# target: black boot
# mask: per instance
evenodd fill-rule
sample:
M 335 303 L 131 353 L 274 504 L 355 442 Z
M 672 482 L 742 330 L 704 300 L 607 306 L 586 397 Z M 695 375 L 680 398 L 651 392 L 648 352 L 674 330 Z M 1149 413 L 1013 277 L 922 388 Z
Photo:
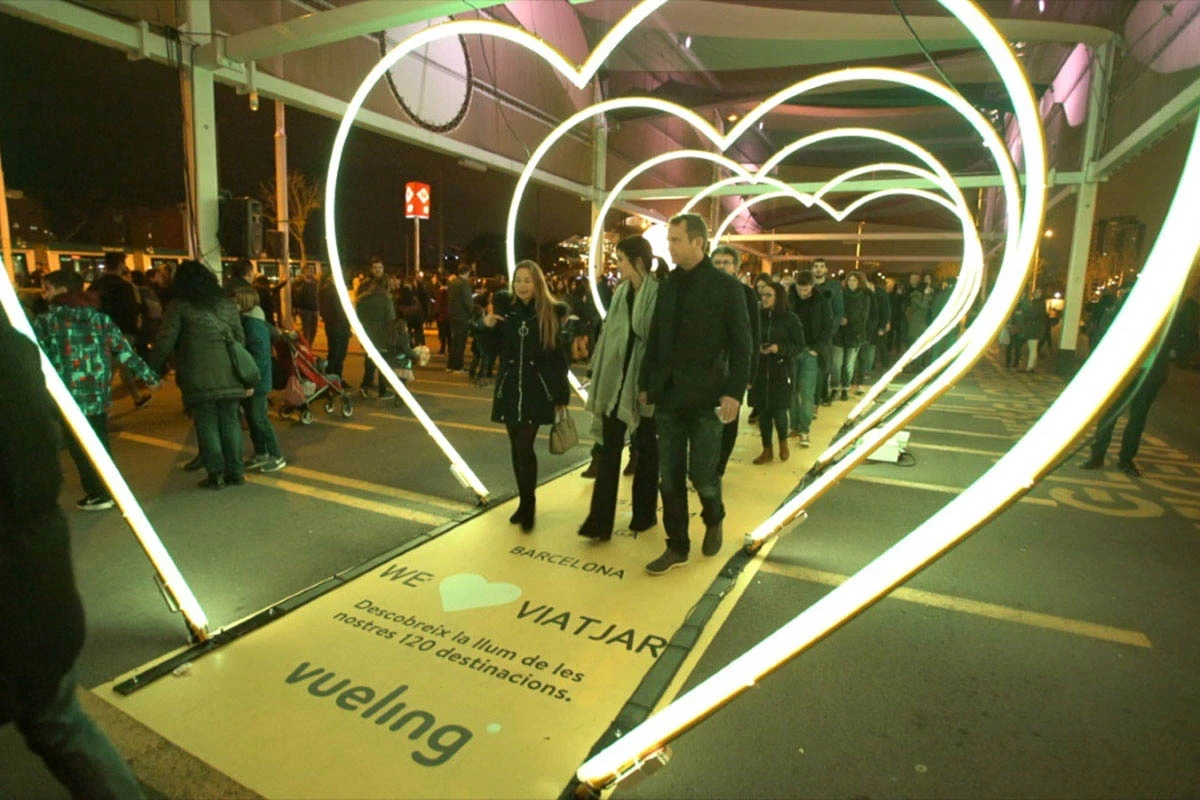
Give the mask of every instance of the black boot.
M 533 529 L 535 523 L 536 499 L 530 498 L 527 502 L 522 504 L 523 514 L 520 523 L 523 532 L 528 533 Z
M 623 476 L 633 476 L 636 470 L 638 459 L 638 451 L 631 449 L 628 462 L 623 472 Z
M 580 477 L 590 479 L 595 479 L 598 474 L 599 456 L 593 455 L 589 464 L 589 465 L 581 475 Z

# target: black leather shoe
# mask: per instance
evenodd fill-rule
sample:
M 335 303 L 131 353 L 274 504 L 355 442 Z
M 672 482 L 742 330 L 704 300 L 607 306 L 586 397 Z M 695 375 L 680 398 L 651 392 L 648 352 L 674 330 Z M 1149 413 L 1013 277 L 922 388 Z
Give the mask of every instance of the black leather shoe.
M 535 506 L 531 503 L 525 510 L 524 514 L 520 522 L 521 528 L 523 532 L 528 533 L 534 528 L 535 520 Z
M 718 522 L 713 525 L 707 527 L 702 545 L 702 553 L 706 556 L 713 556 L 720 552 L 723 541 L 723 527 L 721 522 Z
M 226 484 L 224 477 L 221 475 L 210 475 L 198 483 L 199 488 L 218 490 L 225 488 Z
M 1103 457 L 1098 458 L 1092 457 L 1079 466 L 1080 468 L 1086 470 L 1095 470 L 1103 468 L 1105 463 Z
M 606 533 L 600 533 L 589 519 L 582 524 L 577 533 L 581 536 L 591 539 L 595 541 L 605 542 L 610 540 L 612 535 L 611 530 Z
M 1118 464 L 1118 469 L 1124 473 L 1134 477 L 1140 477 L 1142 473 L 1139 467 L 1131 461 Z
M 201 469 L 203 466 L 202 456 L 198 455 L 183 465 L 182 469 L 187 472 L 192 472 Z
M 521 522 L 524 517 L 524 507 L 519 505 L 509 519 L 510 524 L 517 524 Z
M 580 477 L 588 479 L 595 479 L 598 474 L 599 457 L 593 456 L 587 468 L 581 473 Z
M 645 522 L 631 521 L 628 526 L 628 530 L 635 533 L 638 533 L 646 531 L 657 526 L 657 519 L 652 519 Z

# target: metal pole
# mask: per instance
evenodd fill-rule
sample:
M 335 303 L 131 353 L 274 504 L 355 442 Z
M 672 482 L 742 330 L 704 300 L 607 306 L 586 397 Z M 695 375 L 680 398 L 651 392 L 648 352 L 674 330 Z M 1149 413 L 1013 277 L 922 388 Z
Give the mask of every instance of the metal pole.
M 855 264 L 854 268 L 856 271 L 860 270 L 860 263 L 862 240 L 863 242 L 862 236 L 865 222 L 860 221 L 858 225 L 856 245 L 855 256 Z
M 12 256 L 11 240 L 7 201 L 7 192 L 2 163 L 0 161 L 0 244 L 4 262 L 14 286 L 16 285 L 15 269 Z M 31 265 L 27 265 L 27 270 L 31 271 Z
M 413 217 L 414 231 L 414 272 L 419 273 L 421 270 L 421 264 L 420 257 L 421 255 L 419 218 Z
M 285 104 L 277 99 L 274 103 L 275 109 L 275 128 L 274 139 L 277 227 L 281 244 L 279 255 L 281 269 L 280 278 L 287 281 L 280 294 L 280 326 L 290 330 L 293 326 L 290 259 L 290 226 L 289 193 Z

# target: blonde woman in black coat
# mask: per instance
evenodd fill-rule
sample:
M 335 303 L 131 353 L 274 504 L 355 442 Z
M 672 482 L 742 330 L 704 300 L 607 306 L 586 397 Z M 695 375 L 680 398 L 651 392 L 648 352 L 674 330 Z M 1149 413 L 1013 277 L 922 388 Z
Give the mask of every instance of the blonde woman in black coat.
M 543 272 L 535 262 L 527 260 L 518 263 L 513 275 L 511 307 L 504 316 L 487 314 L 483 323 L 490 328 L 499 326 L 500 354 L 491 419 L 506 425 L 510 443 L 513 467 L 521 503 L 509 520 L 527 532 L 534 527 L 536 504 L 537 462 L 534 447 L 540 426 L 553 424 L 558 413 L 565 413 L 569 400 L 568 359 L 561 343 L 560 333 L 566 309 L 549 291 Z

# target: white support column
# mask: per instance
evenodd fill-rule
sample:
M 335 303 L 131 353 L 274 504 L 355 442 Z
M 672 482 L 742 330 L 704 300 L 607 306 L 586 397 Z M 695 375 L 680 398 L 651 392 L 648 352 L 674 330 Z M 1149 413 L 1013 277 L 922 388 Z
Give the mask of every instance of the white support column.
M 1098 190 L 1096 158 L 1100 133 L 1106 119 L 1112 63 L 1112 43 L 1102 46 L 1093 67 L 1100 74 L 1093 74 L 1090 84 L 1090 93 L 1081 160 L 1085 181 L 1078 186 L 1066 285 L 1064 308 L 1060 323 L 1060 334 L 1057 370 L 1060 375 L 1073 375 L 1080 362 L 1077 352 L 1079 326 L 1084 298 L 1086 275 L 1092 240 Z
M 218 163 L 215 112 L 214 78 L 211 69 L 195 67 L 185 82 L 185 101 L 191 128 L 186 132 L 190 145 L 188 168 L 190 173 L 191 201 L 196 221 L 197 251 L 193 254 L 220 277 L 221 271 L 220 247 L 218 237 L 219 211 L 218 184 Z M 195 31 L 197 36 L 208 34 L 212 29 L 210 0 L 185 0 L 184 5 L 186 16 L 185 31 Z
M 278 255 L 280 262 L 280 278 L 288 280 L 280 294 L 280 327 L 291 330 L 293 321 L 292 306 L 290 259 L 290 187 L 287 156 L 286 105 L 277 99 L 274 103 L 275 109 L 274 154 L 275 160 L 276 202 L 277 229 L 280 241 L 280 251 Z
M 594 118 L 592 156 L 593 156 L 592 169 L 591 214 L 592 229 L 595 228 L 596 219 L 603 203 L 606 190 L 607 143 L 608 131 L 607 121 L 605 115 L 598 115 Z M 594 103 L 604 100 L 598 82 L 593 82 Z

